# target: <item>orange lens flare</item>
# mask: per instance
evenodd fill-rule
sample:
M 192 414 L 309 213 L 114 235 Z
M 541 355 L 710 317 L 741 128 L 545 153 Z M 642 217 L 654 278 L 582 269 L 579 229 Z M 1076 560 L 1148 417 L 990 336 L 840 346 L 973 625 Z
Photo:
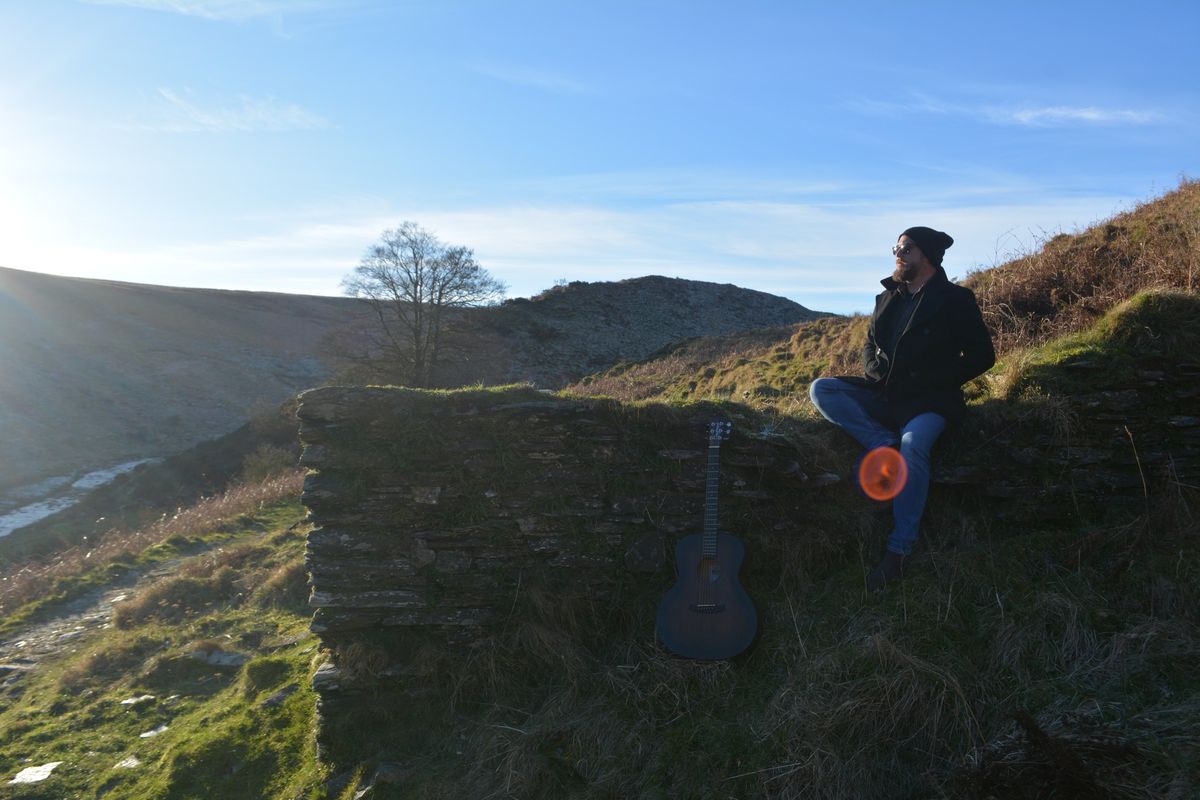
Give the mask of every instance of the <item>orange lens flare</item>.
M 906 461 L 898 451 L 890 447 L 881 447 L 868 452 L 861 461 L 858 472 L 859 484 L 865 494 L 873 500 L 882 501 L 891 500 L 903 490 L 908 476 L 908 469 Z

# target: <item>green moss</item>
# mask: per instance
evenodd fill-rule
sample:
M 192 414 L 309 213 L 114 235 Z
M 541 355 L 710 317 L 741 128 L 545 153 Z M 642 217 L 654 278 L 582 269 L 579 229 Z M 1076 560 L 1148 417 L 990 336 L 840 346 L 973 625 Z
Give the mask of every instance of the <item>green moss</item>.
M 1200 343 L 1200 294 L 1165 291 L 1148 291 L 1140 293 L 1106 313 L 1093 326 L 1082 332 L 1054 339 L 1045 345 L 1021 356 L 1024 360 L 1019 377 L 1013 383 L 1014 393 L 1032 384 L 1059 396 L 1126 386 L 1141 369 L 1174 369 L 1175 364 L 1192 360 Z

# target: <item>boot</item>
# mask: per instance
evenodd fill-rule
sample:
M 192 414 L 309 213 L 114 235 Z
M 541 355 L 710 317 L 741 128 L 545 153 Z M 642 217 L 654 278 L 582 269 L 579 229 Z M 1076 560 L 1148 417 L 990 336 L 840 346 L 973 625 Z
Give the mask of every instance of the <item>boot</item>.
M 866 587 L 869 592 L 876 592 L 882 590 L 888 583 L 898 581 L 903 578 L 906 556 L 887 551 L 880 562 L 871 570 L 867 577 Z

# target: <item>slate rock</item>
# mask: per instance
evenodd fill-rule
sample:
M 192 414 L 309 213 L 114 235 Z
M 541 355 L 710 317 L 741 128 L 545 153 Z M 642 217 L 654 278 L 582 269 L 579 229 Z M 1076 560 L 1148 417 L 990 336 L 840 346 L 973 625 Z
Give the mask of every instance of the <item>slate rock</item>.
M 292 695 L 299 691 L 300 687 L 298 684 L 290 684 L 290 685 L 278 691 L 262 702 L 263 707 L 271 708 L 280 706 Z
M 218 648 L 209 649 L 201 648 L 187 652 L 187 657 L 213 666 L 229 668 L 240 667 L 250 659 L 248 655 L 232 651 L 228 651 Z

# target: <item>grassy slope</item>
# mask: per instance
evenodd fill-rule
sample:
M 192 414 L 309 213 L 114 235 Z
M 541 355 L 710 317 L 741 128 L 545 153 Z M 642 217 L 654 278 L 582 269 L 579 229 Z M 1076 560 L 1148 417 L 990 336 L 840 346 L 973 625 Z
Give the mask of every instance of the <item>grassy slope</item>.
M 306 584 L 303 569 L 304 528 L 298 525 L 304 514 L 293 488 L 291 496 L 248 514 L 210 518 L 211 525 L 152 544 L 135 556 L 122 555 L 99 571 L 160 570 L 164 573 L 130 591 L 130 598 L 115 606 L 112 625 L 83 635 L 75 649 L 43 659 L 29 674 L 0 691 L 0 774 L 9 778 L 25 767 L 62 760 L 50 779 L 37 784 L 0 787 L 0 796 L 19 798 L 108 797 L 113 798 L 234 798 L 301 797 L 317 794 L 324 776 L 316 760 L 312 734 L 315 700 L 309 684 L 316 640 L 307 630 Z M 195 650 L 236 652 L 251 657 L 243 666 L 215 667 L 190 656 Z M 95 589 L 103 586 L 95 571 L 68 578 L 69 588 L 88 578 Z M 275 692 L 293 685 L 292 693 L 276 705 L 262 705 Z M 156 699 L 130 709 L 119 701 L 150 694 Z M 142 764 L 129 770 L 114 766 L 132 755 Z M 139 736 L 164 724 L 168 730 L 150 739 Z M 46 602 L 34 601 L 47 618 Z
M 1089 327 L 1114 306 L 1147 289 L 1167 288 L 1188 293 L 1200 292 L 1200 181 L 1183 181 L 1177 189 L 1075 235 L 1060 234 L 1049 239 L 1037 250 L 992 269 L 976 272 L 963 282 L 979 296 L 986 320 L 994 331 L 999 351 L 1005 352 Z
M 1188 293 L 1200 292 L 1200 181 L 1184 181 L 1176 190 L 1075 235 L 1061 234 L 1047 240 L 1041 248 L 994 268 L 971 274 L 963 283 L 974 290 L 1002 355 L 1041 345 L 1058 336 L 1088 328 L 1118 304 L 1149 288 L 1169 288 Z M 788 414 L 803 412 L 808 403 L 804 391 L 813 378 L 823 374 L 855 374 L 860 368 L 860 352 L 866 336 L 866 317 L 832 317 L 750 337 L 712 337 L 687 343 L 645 360 L 587 377 L 568 389 L 585 394 L 603 394 L 623 400 L 720 398 L 776 409 Z
M 833 367 L 844 367 L 846 352 L 860 353 L 866 336 L 865 318 L 827 317 L 791 328 L 773 329 L 740 336 L 710 337 L 685 342 L 643 362 L 623 364 L 567 387 L 568 392 L 608 396 L 627 401 L 651 399 L 682 401 L 697 399 L 728 399 L 759 407 L 773 407 L 792 414 L 799 408 L 795 399 L 813 378 Z

